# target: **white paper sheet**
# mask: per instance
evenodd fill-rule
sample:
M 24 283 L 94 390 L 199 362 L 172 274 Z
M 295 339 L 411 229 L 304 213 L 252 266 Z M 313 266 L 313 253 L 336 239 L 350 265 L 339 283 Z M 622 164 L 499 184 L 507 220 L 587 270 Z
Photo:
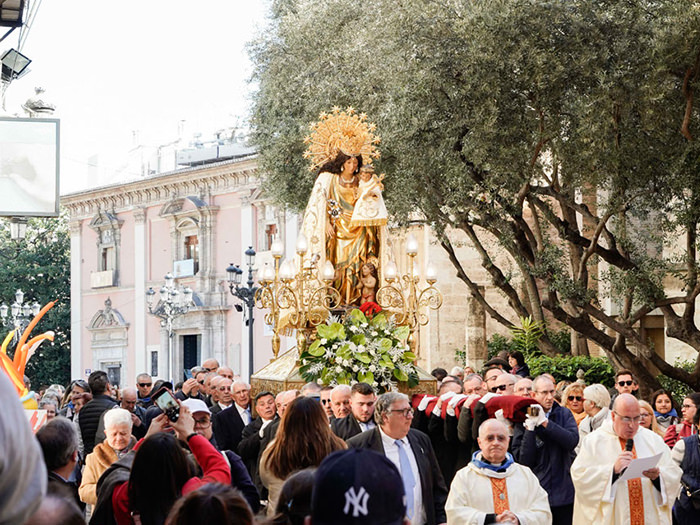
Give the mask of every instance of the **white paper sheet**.
M 631 461 L 619 478 L 620 481 L 623 481 L 642 477 L 644 471 L 654 468 L 658 463 L 662 455 L 662 453 L 657 454 L 657 455 L 649 457 L 635 459 Z

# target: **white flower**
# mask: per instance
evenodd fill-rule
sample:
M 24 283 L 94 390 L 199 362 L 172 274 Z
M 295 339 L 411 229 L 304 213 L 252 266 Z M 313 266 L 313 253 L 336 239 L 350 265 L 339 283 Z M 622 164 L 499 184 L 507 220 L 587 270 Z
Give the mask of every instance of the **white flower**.
M 375 337 L 379 334 L 378 333 L 376 330 L 373 330 L 371 333 L 372 336 Z
M 307 360 L 305 359 L 303 359 L 302 362 L 303 365 L 307 365 Z
M 341 364 L 343 361 L 341 357 L 336 357 L 335 359 L 335 363 L 337 364 Z
M 375 372 L 376 370 L 376 369 L 375 365 L 371 364 L 368 369 L 369 369 L 370 372 Z
M 349 328 L 349 330 L 355 333 L 359 330 L 357 326 L 353 325 L 352 324 Z
M 364 345 L 358 345 L 357 347 L 357 351 L 361 352 L 365 352 L 366 349 Z
M 326 345 L 327 341 L 327 339 L 323 338 L 320 341 L 321 345 Z
M 343 371 L 343 370 L 341 366 L 337 366 L 335 370 L 337 374 L 338 373 L 342 373 Z
M 344 366 L 348 366 L 350 365 L 350 361 L 348 360 L 343 360 L 343 364 Z
M 319 378 L 316 380 L 317 384 L 322 385 L 323 385 L 323 380 L 320 378 Z
M 367 328 L 369 326 L 368 323 L 362 323 L 361 326 L 363 328 Z
M 379 385 L 375 380 L 372 384 L 372 387 L 376 387 L 375 388 L 379 386 Z
M 358 365 L 353 365 L 352 369 L 353 369 L 354 372 L 358 372 L 360 368 L 359 367 Z

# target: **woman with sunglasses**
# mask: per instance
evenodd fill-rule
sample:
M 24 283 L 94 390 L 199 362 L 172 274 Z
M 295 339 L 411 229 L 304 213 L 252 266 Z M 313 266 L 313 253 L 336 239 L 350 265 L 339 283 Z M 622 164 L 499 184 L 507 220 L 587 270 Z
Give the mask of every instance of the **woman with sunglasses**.
M 682 438 L 688 437 L 696 433 L 696 429 L 692 422 L 695 415 L 700 404 L 700 393 L 695 392 L 690 394 L 684 398 L 681 410 L 682 414 L 682 422 L 669 426 L 664 436 L 664 440 L 669 447 L 673 448 L 677 441 Z
M 79 395 L 85 393 L 90 393 L 90 389 L 87 382 L 81 379 L 77 379 L 72 381 L 66 390 L 61 401 L 61 405 L 59 415 L 67 418 L 72 421 L 77 412 L 75 409 L 75 398 Z
M 565 407 L 569 409 L 572 413 L 576 422 L 578 427 L 586 416 L 583 404 L 584 394 L 583 394 L 585 385 L 575 382 L 566 387 L 562 396 L 562 400 Z
M 654 411 L 657 422 L 660 428 L 665 432 L 668 427 L 679 422 L 679 418 L 676 408 L 676 404 L 670 391 L 663 389 L 659 389 L 652 394 L 652 398 L 651 405 Z

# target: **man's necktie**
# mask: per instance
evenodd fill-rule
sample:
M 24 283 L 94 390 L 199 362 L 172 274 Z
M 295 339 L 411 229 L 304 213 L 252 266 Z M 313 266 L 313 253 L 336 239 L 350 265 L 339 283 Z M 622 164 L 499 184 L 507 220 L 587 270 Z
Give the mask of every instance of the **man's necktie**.
M 407 512 L 409 519 L 413 519 L 414 507 L 414 489 L 416 482 L 406 450 L 404 448 L 404 443 L 397 439 L 395 442 L 398 448 L 401 475 L 405 489 L 406 494 Z

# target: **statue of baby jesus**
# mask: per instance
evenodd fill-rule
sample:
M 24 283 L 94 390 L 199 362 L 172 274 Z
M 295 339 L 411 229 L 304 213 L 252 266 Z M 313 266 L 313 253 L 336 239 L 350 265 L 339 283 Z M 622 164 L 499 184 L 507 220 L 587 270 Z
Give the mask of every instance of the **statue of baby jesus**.
M 369 302 L 375 302 L 376 294 L 378 286 L 378 272 L 376 266 L 372 263 L 368 262 L 363 264 L 360 271 L 360 305 Z
M 365 226 L 386 225 L 388 218 L 387 210 L 382 195 L 384 174 L 377 176 L 374 172 L 374 168 L 370 165 L 362 166 L 359 177 L 358 197 L 356 202 L 351 220 L 351 226 Z

